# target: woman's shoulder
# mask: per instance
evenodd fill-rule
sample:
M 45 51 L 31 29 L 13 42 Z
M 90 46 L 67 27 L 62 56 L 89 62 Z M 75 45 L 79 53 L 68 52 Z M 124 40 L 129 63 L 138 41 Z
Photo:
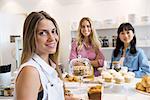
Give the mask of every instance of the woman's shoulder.
M 144 52 L 143 49 L 138 47 L 137 49 L 136 47 L 137 52 Z
M 73 43 L 77 43 L 77 39 L 73 39 L 72 42 Z
M 77 46 L 78 41 L 76 39 L 72 40 L 72 43 L 70 43 L 74 46 Z
M 38 68 L 37 62 L 36 64 L 32 59 L 29 59 L 28 61 L 22 64 L 21 64 L 20 68 L 23 69 L 21 68 L 28 67 L 29 66 L 34 68 Z

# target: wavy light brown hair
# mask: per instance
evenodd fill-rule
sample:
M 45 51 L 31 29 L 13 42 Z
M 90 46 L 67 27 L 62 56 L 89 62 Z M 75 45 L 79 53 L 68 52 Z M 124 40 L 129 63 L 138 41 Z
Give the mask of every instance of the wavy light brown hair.
M 79 48 L 77 49 L 81 49 L 83 45 L 82 45 L 84 38 L 83 33 L 82 35 L 81 30 L 82 22 L 86 20 L 87 21 L 90 23 L 91 32 L 89 36 L 90 42 L 92 46 L 93 46 L 96 51 L 101 47 L 100 41 L 98 39 L 96 31 L 94 28 L 92 20 L 88 17 L 84 17 L 80 20 L 79 24 L 78 31 L 76 39 L 77 39 L 77 44 Z
M 26 62 L 32 57 L 35 52 L 36 48 L 35 42 L 36 38 L 36 35 L 37 27 L 40 21 L 44 19 L 47 19 L 53 22 L 54 26 L 56 27 L 56 31 L 59 37 L 59 39 L 60 41 L 60 32 L 57 24 L 54 18 L 53 19 L 50 15 L 43 11 L 39 11 L 41 12 L 31 12 L 27 17 L 25 20 L 23 30 L 23 50 L 21 58 L 21 64 L 25 63 Z M 56 51 L 57 52 L 53 54 L 49 54 L 49 57 L 54 63 L 55 61 L 56 67 L 57 65 L 56 69 L 59 75 L 60 73 L 58 65 L 58 61 L 59 45 L 59 41 L 58 42 Z

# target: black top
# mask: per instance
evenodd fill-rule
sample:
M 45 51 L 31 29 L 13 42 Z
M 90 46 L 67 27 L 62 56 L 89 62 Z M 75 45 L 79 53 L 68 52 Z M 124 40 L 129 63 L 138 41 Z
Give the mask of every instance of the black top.
M 43 90 L 38 93 L 38 97 L 37 100 L 42 100 L 44 92 L 43 94 Z

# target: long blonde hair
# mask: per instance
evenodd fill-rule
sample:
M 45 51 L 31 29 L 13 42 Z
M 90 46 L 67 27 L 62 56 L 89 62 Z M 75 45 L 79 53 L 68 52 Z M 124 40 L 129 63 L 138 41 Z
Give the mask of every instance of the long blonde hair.
M 51 21 L 52 21 L 56 28 L 57 33 L 59 37 L 60 40 L 60 32 L 57 24 L 55 20 L 55 19 L 50 16 L 45 12 L 43 11 L 39 11 L 41 12 L 31 12 L 27 17 L 24 23 L 23 32 L 23 49 L 21 59 L 21 64 L 25 63 L 26 62 L 32 57 L 35 52 L 36 48 L 35 42 L 36 36 L 37 26 L 39 22 L 43 19 L 47 19 Z M 61 75 L 60 70 L 58 66 L 58 62 L 59 46 L 59 42 L 58 40 L 57 50 L 56 48 L 56 53 L 52 54 L 49 54 L 49 58 L 54 62 L 55 62 L 55 63 L 57 67 L 56 66 L 56 71 L 57 71 L 60 77 L 61 77 Z
M 87 21 L 90 23 L 91 31 L 90 35 L 89 36 L 90 42 L 93 47 L 94 45 L 94 49 L 97 51 L 101 46 L 101 45 L 98 39 L 96 31 L 94 28 L 92 20 L 88 17 L 84 17 L 80 20 L 79 24 L 78 31 L 76 39 L 77 39 L 77 44 L 79 48 L 78 47 L 79 51 L 81 49 L 83 45 L 82 45 L 84 38 L 83 33 L 82 35 L 81 30 L 82 22 L 86 20 Z

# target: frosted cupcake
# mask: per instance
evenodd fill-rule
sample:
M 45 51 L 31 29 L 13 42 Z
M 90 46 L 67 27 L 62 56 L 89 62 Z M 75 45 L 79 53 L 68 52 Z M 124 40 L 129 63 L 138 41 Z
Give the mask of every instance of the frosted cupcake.
M 119 72 L 122 76 L 127 75 L 128 72 L 124 70 L 120 70 Z
M 117 73 L 114 69 L 111 69 L 107 71 L 112 75 L 116 74 Z
M 132 76 L 135 77 L 135 73 L 133 72 L 128 72 L 127 74 Z
M 124 77 L 120 75 L 116 76 L 115 77 L 115 82 L 116 84 L 120 84 L 124 82 Z
M 110 74 L 105 74 L 104 77 L 105 82 L 112 82 L 113 78 L 114 77 Z
M 125 82 L 125 83 L 129 83 L 135 78 L 132 76 L 127 74 L 127 75 L 124 76 Z

